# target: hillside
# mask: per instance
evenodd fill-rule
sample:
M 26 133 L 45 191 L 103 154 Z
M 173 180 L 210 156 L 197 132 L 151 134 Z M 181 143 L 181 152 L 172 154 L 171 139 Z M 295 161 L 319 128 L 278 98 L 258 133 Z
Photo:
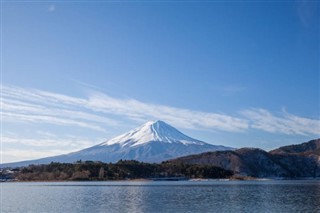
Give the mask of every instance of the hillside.
M 32 165 L 20 168 L 14 170 L 13 178 L 19 181 L 70 181 L 89 180 L 93 181 L 112 180 L 139 179 L 153 179 L 178 178 L 227 178 L 232 176 L 232 172 L 223 169 L 218 167 L 206 165 L 191 165 L 166 162 L 159 164 L 153 164 L 140 162 L 131 160 L 132 161 L 125 161 L 121 160 L 116 163 L 108 163 L 88 161 L 82 162 L 79 161 L 75 163 L 52 163 L 45 165 Z M 0 180 L 2 175 L 0 170 Z
M 314 139 L 316 140 L 311 140 L 311 141 L 300 144 L 294 145 L 284 146 L 274 150 L 270 151 L 270 153 L 275 154 L 285 154 L 283 153 L 292 154 L 296 154 L 309 155 L 311 154 L 320 155 L 320 139 Z
M 274 177 L 272 178 L 281 177 L 295 178 L 312 177 L 320 177 L 320 156 L 319 154 L 320 140 L 318 139 L 301 144 L 282 147 L 268 152 L 260 149 L 250 148 L 244 148 L 232 151 L 222 151 L 210 152 L 188 156 L 172 160 L 174 162 L 179 162 L 204 165 L 211 165 L 221 167 L 225 169 L 230 170 L 239 175 L 258 177 Z

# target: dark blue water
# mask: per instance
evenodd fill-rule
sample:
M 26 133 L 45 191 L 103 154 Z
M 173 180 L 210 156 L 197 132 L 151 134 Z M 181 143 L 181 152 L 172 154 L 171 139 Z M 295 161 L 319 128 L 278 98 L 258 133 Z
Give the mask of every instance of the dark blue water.
M 149 182 L 125 182 L 63 182 L 49 183 L 45 182 L 37 183 L 1 183 L 1 213 L 12 212 L 33 212 L 37 213 L 54 212 L 64 212 L 68 213 L 77 212 L 131 212 L 129 213 L 142 212 L 154 213 L 161 212 L 183 213 L 210 212 L 307 212 L 320 212 L 320 181 L 311 181 L 217 181 L 195 182 L 188 181 L 174 182 Z

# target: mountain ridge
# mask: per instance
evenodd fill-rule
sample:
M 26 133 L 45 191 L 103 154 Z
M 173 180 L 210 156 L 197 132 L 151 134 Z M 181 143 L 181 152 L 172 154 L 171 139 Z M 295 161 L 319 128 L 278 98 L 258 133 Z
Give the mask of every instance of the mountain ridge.
M 202 145 L 205 143 L 185 135 L 175 128 L 171 126 L 160 120 L 156 120 L 154 121 L 150 121 L 137 128 L 100 144 L 100 146 L 117 144 L 117 143 L 122 145 L 122 147 L 129 146 L 131 147 L 147 143 L 153 141 L 159 141 L 169 143 L 175 143 L 180 142 L 185 143 L 187 142 Z
M 236 174 L 246 176 L 250 176 L 262 178 L 265 177 L 270 177 L 274 178 L 279 177 L 297 178 L 310 177 L 320 177 L 320 155 L 319 151 L 320 143 L 320 139 L 316 139 L 305 143 L 281 147 L 277 149 L 267 152 L 261 149 L 255 148 L 243 148 L 235 150 L 210 152 L 187 156 L 171 160 L 173 162 L 180 162 L 190 164 L 211 165 L 220 167 L 232 171 Z
M 184 134 L 175 128 L 164 122 L 159 120 L 148 122 L 141 126 L 123 134 L 99 144 L 91 147 L 67 154 L 44 158 L 34 160 L 10 163 L 0 165 L 0 167 L 11 166 L 23 166 L 31 164 L 46 164 L 52 162 L 56 162 L 71 163 L 80 160 L 87 161 L 116 162 L 120 160 L 136 160 L 144 162 L 159 162 L 187 155 L 200 153 L 208 151 L 225 150 L 231 150 L 232 148 L 219 145 L 212 145 L 196 139 L 194 139 Z

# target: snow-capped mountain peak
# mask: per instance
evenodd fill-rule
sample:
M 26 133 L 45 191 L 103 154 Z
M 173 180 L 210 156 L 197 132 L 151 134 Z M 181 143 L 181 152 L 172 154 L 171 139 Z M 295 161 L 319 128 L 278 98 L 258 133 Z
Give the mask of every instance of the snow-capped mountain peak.
M 44 164 L 52 162 L 62 162 L 71 163 L 80 160 L 87 161 L 85 160 L 107 162 L 116 162 L 121 159 L 136 160 L 146 162 L 159 162 L 183 156 L 211 151 L 224 150 L 232 150 L 233 148 L 217 145 L 209 144 L 192 138 L 185 135 L 178 130 L 164 122 L 158 120 L 145 123 L 145 124 L 131 131 L 100 144 L 67 154 L 44 158 L 35 160 L 11 163 L 10 166 L 23 166 L 31 164 Z M 7 166 L 9 165 L 0 165 L 1 166 Z
M 173 127 L 166 123 L 157 119 L 156 121 L 150 121 L 135 129 L 119 136 L 105 142 L 100 145 L 103 146 L 116 144 L 119 144 L 123 147 L 128 146 L 132 147 L 151 142 L 155 142 L 155 141 L 167 143 L 174 143 L 193 144 L 203 145 L 203 142 L 197 140 L 189 137 L 185 135 Z

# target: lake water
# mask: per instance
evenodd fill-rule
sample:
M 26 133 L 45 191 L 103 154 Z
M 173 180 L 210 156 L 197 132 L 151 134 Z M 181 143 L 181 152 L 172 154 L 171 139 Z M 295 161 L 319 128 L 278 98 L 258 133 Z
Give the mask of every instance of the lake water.
M 40 213 L 53 212 L 57 213 L 64 212 L 68 213 L 77 212 L 109 212 L 107 213 L 120 212 L 140 213 L 147 212 L 153 213 L 161 212 L 184 213 L 188 212 L 192 213 L 201 212 L 253 212 L 320 212 L 320 181 L 305 181 L 203 181 L 199 182 L 185 181 L 172 182 L 168 181 L 143 181 L 139 182 L 135 181 L 131 182 L 127 181 L 107 182 L 63 182 L 17 183 L 1 183 L 1 213 L 14 212 L 29 212 Z

